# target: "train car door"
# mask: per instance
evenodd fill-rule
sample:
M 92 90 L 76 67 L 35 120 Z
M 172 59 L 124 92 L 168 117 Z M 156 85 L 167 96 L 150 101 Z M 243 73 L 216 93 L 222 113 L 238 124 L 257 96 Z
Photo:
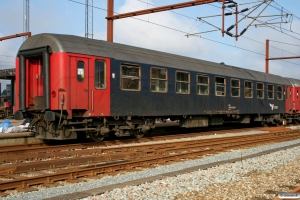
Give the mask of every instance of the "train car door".
M 285 94 L 286 98 L 285 97 L 286 101 L 286 113 L 289 113 L 293 111 L 293 87 L 289 85 L 286 86 Z
M 97 58 L 91 60 L 89 75 L 89 88 L 90 98 L 89 115 L 92 116 L 110 116 L 110 66 L 110 60 L 108 59 L 101 58 Z
M 88 110 L 89 103 L 88 98 L 89 94 L 88 89 L 89 80 L 88 79 L 89 63 L 89 59 L 87 58 L 74 56 L 70 56 L 69 69 L 69 73 L 70 81 L 69 85 L 70 97 L 70 109 L 82 109 Z
M 26 73 L 26 87 L 27 85 L 26 94 L 26 107 L 30 109 L 35 109 L 42 110 L 43 108 L 43 89 L 44 85 L 43 83 L 42 66 L 43 65 L 41 56 L 36 56 L 38 57 L 32 57 L 28 58 L 26 67 L 27 69 L 25 70 L 29 73 Z
M 293 97 L 294 95 L 293 104 L 293 110 L 297 113 L 299 113 L 300 109 L 300 95 L 299 97 L 300 93 L 299 95 L 300 89 L 300 87 L 294 87 L 294 93 Z

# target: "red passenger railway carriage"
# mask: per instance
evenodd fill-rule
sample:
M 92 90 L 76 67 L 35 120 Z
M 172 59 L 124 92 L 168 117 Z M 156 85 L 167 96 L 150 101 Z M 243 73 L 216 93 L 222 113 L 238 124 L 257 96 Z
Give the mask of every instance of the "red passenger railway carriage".
M 222 124 L 226 122 L 249 123 L 260 123 L 264 125 L 299 121 L 300 101 L 298 94 L 300 89 L 298 80 L 286 78 L 269 74 L 201 60 L 145 49 L 103 41 L 84 38 L 70 35 L 48 34 L 39 34 L 29 38 L 23 43 L 18 52 L 16 64 L 16 98 L 15 107 L 17 111 L 15 115 L 15 119 L 32 118 L 30 126 L 35 133 L 37 138 L 49 140 L 60 140 L 75 139 L 82 136 L 90 138 L 95 141 L 100 141 L 110 134 L 121 136 L 133 135 L 140 138 L 151 129 L 155 127 L 155 119 L 161 117 L 180 121 L 180 126 L 188 128 Z
M 286 113 L 299 115 L 298 114 L 300 113 L 300 81 L 295 79 L 288 78 L 290 85 L 287 85 L 286 88 L 285 98 L 286 102 Z M 295 119 L 293 120 L 296 122 L 299 120 Z

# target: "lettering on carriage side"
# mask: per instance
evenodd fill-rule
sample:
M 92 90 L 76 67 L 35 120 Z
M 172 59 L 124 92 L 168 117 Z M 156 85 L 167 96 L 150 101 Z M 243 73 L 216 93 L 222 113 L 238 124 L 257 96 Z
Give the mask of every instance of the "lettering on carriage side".
M 236 109 L 236 106 L 232 106 L 231 104 L 228 104 L 228 110 Z
M 276 106 L 273 104 L 269 103 L 269 104 L 271 108 L 271 110 L 279 109 L 278 108 L 278 106 Z

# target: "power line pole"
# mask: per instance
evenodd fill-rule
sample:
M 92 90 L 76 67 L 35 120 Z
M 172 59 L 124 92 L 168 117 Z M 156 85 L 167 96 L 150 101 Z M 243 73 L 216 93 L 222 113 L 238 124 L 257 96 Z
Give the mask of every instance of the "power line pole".
M 85 18 L 85 37 L 88 38 L 93 38 L 93 0 L 86 0 Z
M 23 0 L 23 32 L 29 32 L 29 0 Z M 24 39 L 24 41 L 29 37 L 27 36 L 25 36 Z

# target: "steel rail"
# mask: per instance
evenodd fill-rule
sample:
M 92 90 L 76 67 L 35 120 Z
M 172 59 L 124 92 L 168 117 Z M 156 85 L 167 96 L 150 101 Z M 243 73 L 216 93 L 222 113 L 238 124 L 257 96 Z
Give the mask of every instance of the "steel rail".
M 52 149 L 46 150 L 43 149 L 43 152 L 40 152 L 32 154 L 25 153 L 13 155 L 14 154 L 5 154 L 0 157 L 0 162 L 4 163 L 13 162 L 32 161 L 36 161 L 44 159 L 50 159 L 50 158 L 54 159 L 64 157 L 70 157 L 74 156 L 76 157 L 86 155 L 102 154 L 106 153 L 119 152 L 124 151 L 122 152 L 127 152 L 133 150 L 149 149 L 162 148 L 161 143 L 153 144 L 149 144 L 145 144 L 137 145 L 138 144 L 127 146 L 105 147 L 94 148 L 95 146 L 89 149 L 86 147 L 81 149 L 77 147 L 77 150 L 71 148 L 66 151 L 55 151 L 51 152 Z M 264 136 L 268 134 L 271 135 L 276 134 L 276 132 L 272 132 L 270 133 L 253 134 L 252 136 L 247 135 L 226 137 L 228 140 L 229 138 L 236 139 L 242 138 L 255 137 Z M 209 138 L 205 139 L 199 138 L 197 139 L 193 139 L 194 144 L 195 143 L 199 142 L 207 144 L 213 142 L 224 140 L 221 138 Z M 163 142 L 165 147 L 172 145 L 178 146 L 183 145 L 187 143 L 189 145 L 190 141 L 179 141 L 175 142 L 169 141 L 171 142 Z
M 88 164 L 99 162 L 112 162 L 122 160 L 127 160 L 133 158 L 146 156 L 156 154 L 165 154 L 170 152 L 179 151 L 184 151 L 188 149 L 211 148 L 217 146 L 231 144 L 235 141 L 237 143 L 243 144 L 242 142 L 246 140 L 247 141 L 261 140 L 265 138 L 269 138 L 273 134 L 268 134 L 264 135 L 253 136 L 243 137 L 232 137 L 218 138 L 207 140 L 188 141 L 172 143 L 169 143 L 162 146 L 158 144 L 150 145 L 143 146 L 143 148 L 137 147 L 129 147 L 129 149 L 125 148 L 127 150 L 110 149 L 106 149 L 109 151 L 101 151 L 104 149 L 90 150 L 87 154 L 86 150 L 83 150 L 85 155 L 89 155 L 90 156 L 82 157 L 64 158 L 59 160 L 55 159 L 46 161 L 38 162 L 24 163 L 20 163 L 12 165 L 6 165 L 0 166 L 0 175 L 9 173 L 10 174 L 30 172 L 38 170 L 42 170 L 65 167 L 71 167 L 75 165 L 79 165 Z M 272 139 L 276 139 L 276 136 L 279 140 L 282 136 L 274 135 Z M 298 138 L 300 135 L 299 133 L 298 135 L 293 135 Z M 104 155 L 100 154 L 107 153 Z
M 151 141 L 157 141 L 173 139 L 185 138 L 201 136 L 205 135 L 218 134 L 222 134 L 230 132 L 230 133 L 247 131 L 250 130 L 272 130 L 259 127 L 260 128 L 255 128 L 250 128 L 236 129 L 218 130 L 214 130 L 202 132 L 182 134 L 171 135 L 157 136 L 131 139 L 119 140 L 108 141 L 96 142 L 87 143 L 73 144 L 61 145 L 53 146 L 49 146 L 45 144 L 36 144 L 20 145 L 0 146 L 0 155 L 11 154 L 21 154 L 38 152 L 45 151 L 49 152 L 50 151 L 59 151 L 71 149 L 77 149 L 95 147 L 97 146 L 102 147 L 108 146 L 125 144 L 132 143 L 139 143 Z
M 43 175 L 34 177 L 27 177 L 19 178 L 16 180 L 11 180 L 3 182 L 0 182 L 0 191 L 4 191 L 10 189 L 25 189 L 29 187 L 34 185 L 45 184 L 52 184 L 58 181 L 65 181 L 73 180 L 78 178 L 95 176 L 100 174 L 113 174 L 118 173 L 123 170 L 130 170 L 134 169 L 138 167 L 145 167 L 165 163 L 176 162 L 182 160 L 197 158 L 197 157 L 202 156 L 208 153 L 214 153 L 227 150 L 229 149 L 238 148 L 255 145 L 268 142 L 274 142 L 274 139 L 269 139 L 268 138 L 259 140 L 254 143 L 253 141 L 235 142 L 233 144 L 224 146 L 225 145 L 218 146 L 213 149 L 190 150 L 183 153 L 167 155 L 155 155 L 150 157 L 138 159 L 134 159 L 130 161 L 125 161 L 118 163 L 107 165 L 102 166 L 92 165 L 78 169 L 59 170 L 56 174 Z M 288 136 L 296 136 L 292 134 L 282 134 L 281 140 L 288 140 Z M 275 141 L 279 141 L 277 137 Z M 279 133 L 277 136 L 280 136 Z

